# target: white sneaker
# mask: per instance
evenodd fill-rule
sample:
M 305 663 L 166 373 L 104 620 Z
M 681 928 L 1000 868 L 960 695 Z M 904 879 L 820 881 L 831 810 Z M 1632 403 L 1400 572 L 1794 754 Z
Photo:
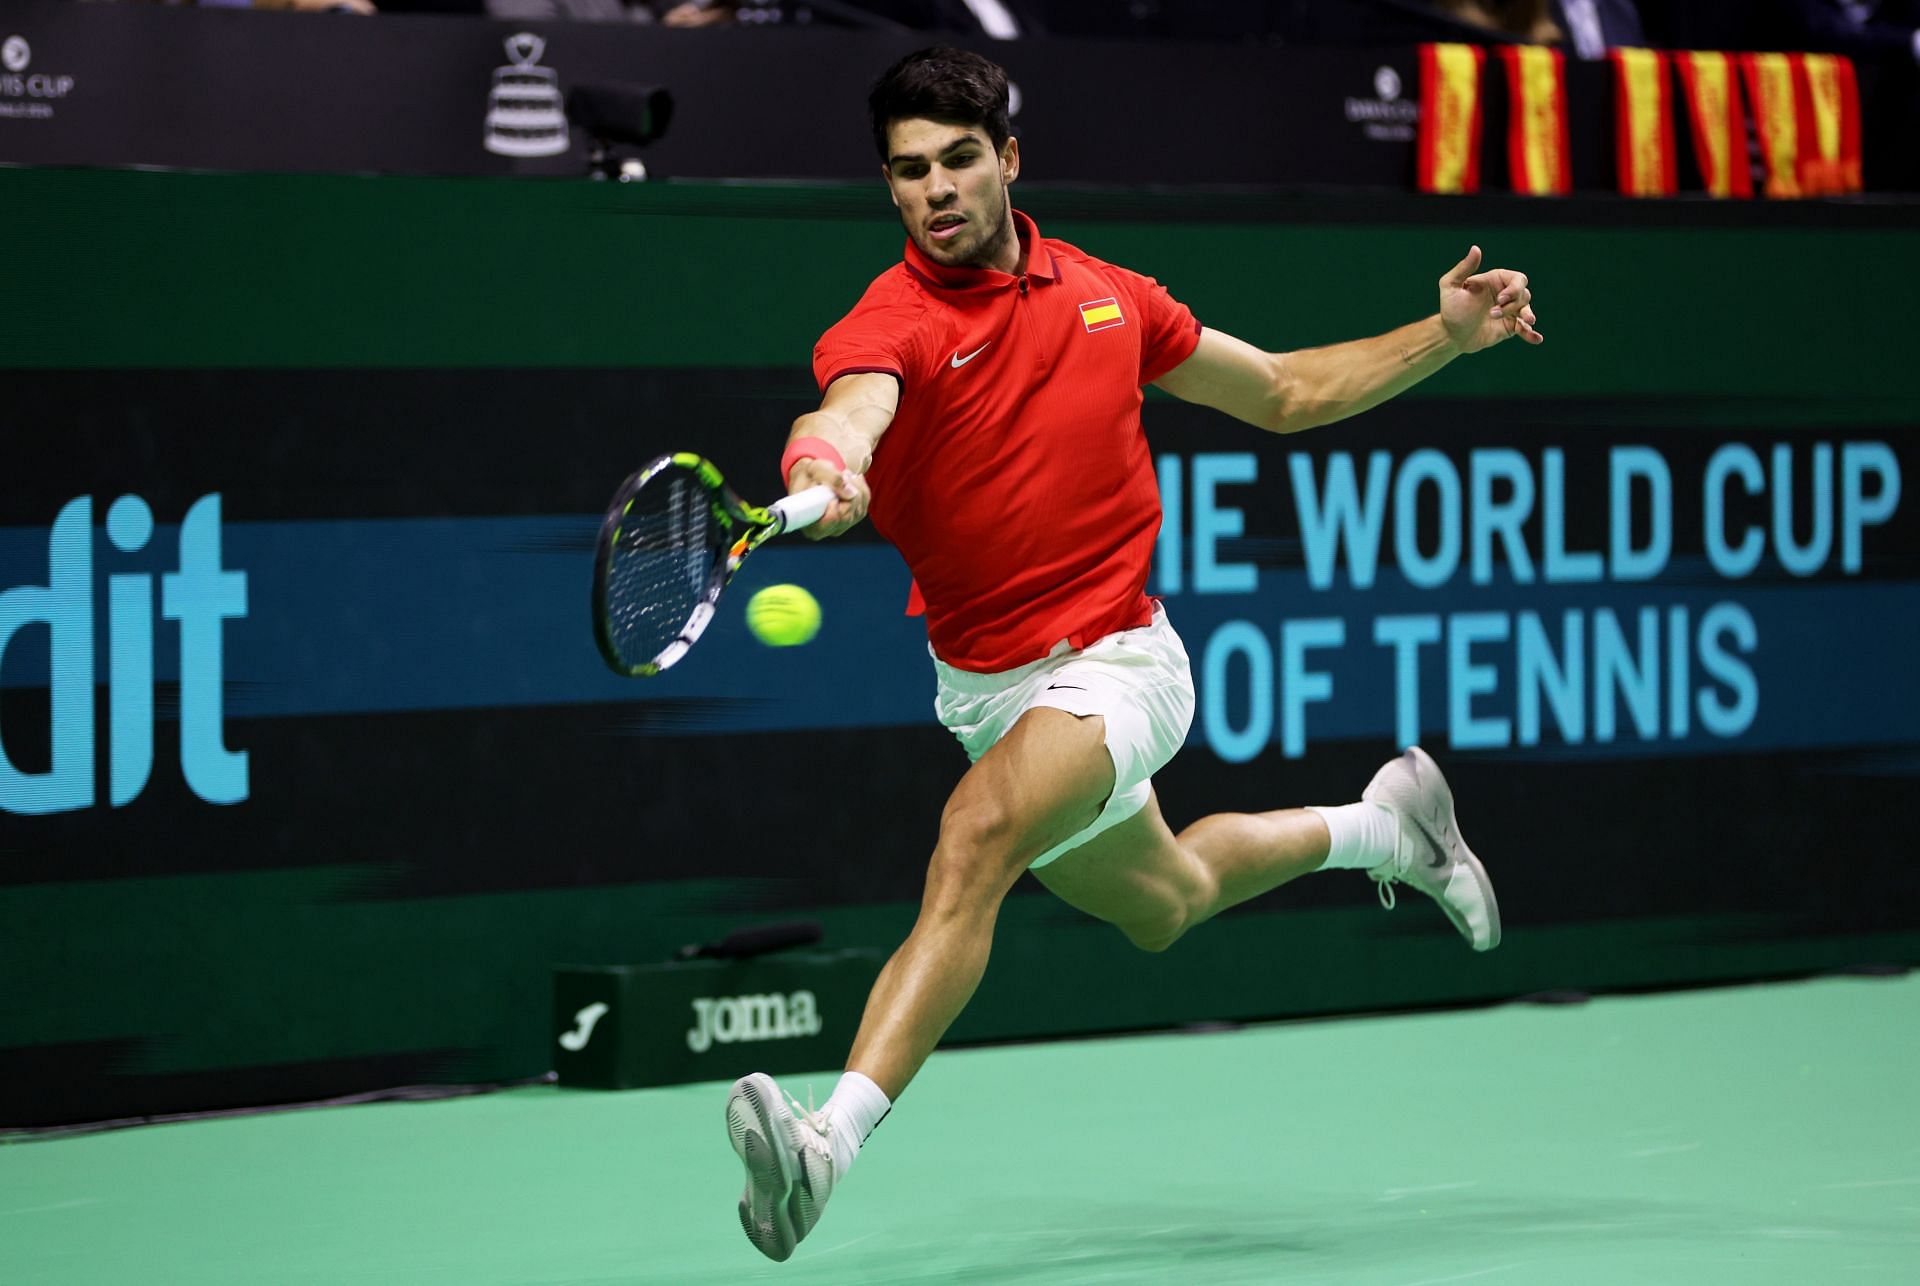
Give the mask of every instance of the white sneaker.
M 742 1225 L 750 1242 L 770 1259 L 784 1262 L 817 1222 L 835 1182 L 834 1164 L 827 1138 L 830 1126 L 823 1114 L 804 1109 L 784 1097 L 771 1077 L 755 1072 L 735 1082 L 727 1103 L 727 1127 L 732 1146 L 746 1169 L 747 1184 L 738 1206 Z
M 1457 827 L 1452 794 L 1436 762 L 1416 745 L 1380 769 L 1362 794 L 1362 800 L 1389 807 L 1398 817 L 1400 833 L 1394 858 L 1368 872 L 1378 884 L 1382 904 L 1390 910 L 1396 905 L 1392 885 L 1398 880 L 1432 897 L 1476 951 L 1488 951 L 1500 944 L 1501 924 L 1494 892 L 1484 867 L 1466 845 Z

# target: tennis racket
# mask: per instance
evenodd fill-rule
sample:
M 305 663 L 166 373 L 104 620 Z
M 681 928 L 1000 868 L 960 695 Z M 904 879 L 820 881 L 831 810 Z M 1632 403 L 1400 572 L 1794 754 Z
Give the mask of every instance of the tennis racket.
M 832 488 L 819 485 L 761 508 L 742 502 L 712 463 L 695 454 L 679 453 L 655 458 L 622 482 L 609 507 L 598 538 L 592 596 L 593 633 L 604 660 L 616 673 L 633 677 L 657 676 L 682 658 L 711 622 L 721 592 L 751 551 L 775 535 L 808 527 L 820 519 L 835 498 Z

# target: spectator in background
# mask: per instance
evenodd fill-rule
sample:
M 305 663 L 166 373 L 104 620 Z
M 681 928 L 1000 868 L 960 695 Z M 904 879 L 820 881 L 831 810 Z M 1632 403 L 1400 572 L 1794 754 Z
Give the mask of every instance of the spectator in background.
M 986 36 L 997 39 L 1013 39 L 1022 34 L 1024 26 L 1015 15 L 1012 0 L 823 0 L 817 4 L 806 0 L 675 0 L 661 5 L 661 23 L 671 27 L 703 27 L 776 23 L 809 25 L 866 26 Z
M 685 0 L 666 9 L 661 18 L 663 25 L 679 28 L 694 28 L 729 25 L 737 21 L 737 10 L 734 4 L 704 0 Z
M 639 3 L 630 8 L 620 0 L 484 0 L 483 11 L 487 16 L 519 22 L 551 20 L 570 20 L 574 21 L 651 23 L 654 19 L 653 10 Z M 390 5 L 397 0 L 387 0 Z
M 1452 17 L 1524 42 L 1546 44 L 1567 44 L 1575 55 L 1584 59 L 1599 59 L 1612 47 L 1646 45 L 1646 35 L 1633 0 L 1440 0 L 1439 7 Z
M 377 12 L 376 5 L 370 0 L 146 0 L 171 7 L 188 7 L 313 12 L 332 12 L 371 15 Z
M 1549 0 L 1440 0 L 1436 7 L 1455 19 L 1518 40 L 1530 43 L 1560 43 L 1565 35 L 1552 16 Z
M 1598 59 L 1604 57 L 1608 49 L 1616 47 L 1645 47 L 1649 42 L 1634 0 L 1553 0 L 1559 23 L 1566 35 L 1573 53 L 1583 59 Z

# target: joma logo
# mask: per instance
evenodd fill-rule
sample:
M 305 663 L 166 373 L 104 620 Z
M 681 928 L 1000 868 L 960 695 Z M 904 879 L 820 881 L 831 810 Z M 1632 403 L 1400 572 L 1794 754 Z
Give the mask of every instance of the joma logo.
M 797 1038 L 817 1035 L 822 1029 L 816 998 L 811 991 L 802 990 L 786 995 L 776 993 L 719 998 L 698 998 L 691 1001 L 696 1023 L 686 1034 L 688 1048 L 696 1053 L 704 1053 L 716 1042 L 723 1044 Z

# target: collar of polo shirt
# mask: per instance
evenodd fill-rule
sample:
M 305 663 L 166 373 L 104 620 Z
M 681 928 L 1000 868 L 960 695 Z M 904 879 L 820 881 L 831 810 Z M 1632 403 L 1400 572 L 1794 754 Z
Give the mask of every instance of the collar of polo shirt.
M 943 266 L 926 257 L 909 237 L 905 244 L 904 258 L 907 269 L 930 285 L 946 290 L 994 290 L 1011 288 L 1017 285 L 1021 276 L 987 268 Z M 1017 237 L 1022 247 L 1022 258 L 1028 262 L 1026 277 L 1037 283 L 1051 283 L 1058 278 L 1058 270 L 1052 252 L 1043 246 L 1040 231 L 1032 218 L 1015 209 L 1012 214 Z M 1032 249 L 1041 246 L 1039 262 L 1034 261 Z

